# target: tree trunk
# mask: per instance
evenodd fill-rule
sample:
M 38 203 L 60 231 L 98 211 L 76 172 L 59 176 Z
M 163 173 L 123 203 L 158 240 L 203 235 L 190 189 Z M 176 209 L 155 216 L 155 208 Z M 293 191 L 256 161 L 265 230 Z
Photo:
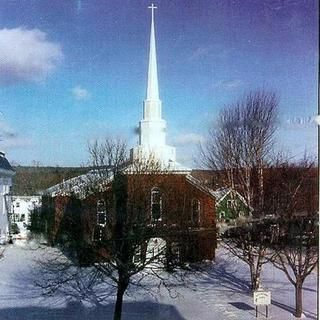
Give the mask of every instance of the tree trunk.
M 123 279 L 118 282 L 117 295 L 115 307 L 114 311 L 114 315 L 113 320 L 121 320 L 122 314 L 123 297 L 126 290 L 128 286 L 129 280 L 130 279 Z
M 298 282 L 297 282 L 295 286 L 295 298 L 296 302 L 295 313 L 296 318 L 300 318 L 302 314 L 302 283 Z
M 251 289 L 252 291 L 256 290 L 256 276 L 254 268 L 254 265 L 250 265 L 250 269 L 251 281 Z
M 256 269 L 255 278 L 255 290 L 259 288 L 260 286 L 260 278 L 262 267 L 262 266 L 259 262 Z
M 257 270 L 254 265 L 250 265 L 251 283 L 251 290 L 254 291 L 258 289 L 260 285 L 260 278 L 261 270 L 261 266 L 259 266 L 258 265 Z

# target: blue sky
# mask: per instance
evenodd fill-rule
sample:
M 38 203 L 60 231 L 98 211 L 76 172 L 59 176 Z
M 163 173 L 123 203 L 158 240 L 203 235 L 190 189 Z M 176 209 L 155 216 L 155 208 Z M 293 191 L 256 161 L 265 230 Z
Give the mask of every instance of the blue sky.
M 5 151 L 9 160 L 25 166 L 35 161 L 44 165 L 75 166 L 85 163 L 88 157 L 87 142 L 113 135 L 125 137 L 131 146 L 138 142 L 134 130 L 142 116 L 142 103 L 145 97 L 150 20 L 149 1 L 141 0 L 71 0 L 67 1 L 35 0 L 0 0 L 0 133 L 2 137 L 0 148 Z M 263 88 L 276 91 L 280 98 L 278 148 L 289 152 L 294 157 L 301 157 L 305 150 L 315 154 L 317 145 L 316 126 L 313 119 L 317 112 L 318 40 L 318 14 L 317 1 L 307 0 L 176 0 L 154 1 L 158 8 L 156 12 L 156 31 L 160 95 L 163 105 L 163 113 L 167 123 L 167 142 L 177 147 L 177 159 L 186 165 L 194 166 L 192 161 L 197 152 L 197 143 L 205 139 L 206 132 L 223 106 L 236 100 L 249 90 Z

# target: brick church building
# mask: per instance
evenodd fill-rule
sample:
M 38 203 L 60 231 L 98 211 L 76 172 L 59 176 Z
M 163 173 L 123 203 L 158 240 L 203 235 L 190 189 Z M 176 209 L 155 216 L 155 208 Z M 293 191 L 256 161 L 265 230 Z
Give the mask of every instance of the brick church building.
M 133 231 L 142 221 L 143 231 L 139 236 L 143 239 L 142 243 L 152 241 L 165 243 L 166 249 L 174 254 L 176 259 L 183 261 L 192 261 L 211 260 L 215 258 L 216 238 L 216 228 L 215 197 L 213 191 L 191 175 L 191 170 L 183 166 L 176 161 L 175 148 L 166 144 L 166 121 L 162 118 L 161 101 L 159 97 L 154 16 L 154 6 L 152 8 L 149 59 L 147 87 L 147 93 L 143 105 L 143 117 L 139 124 L 139 143 L 131 149 L 128 164 L 105 180 L 102 188 L 98 188 L 93 192 L 82 192 L 84 181 L 89 181 L 88 177 L 94 175 L 96 169 L 86 175 L 81 176 L 49 188 L 43 200 L 43 205 L 50 213 L 47 217 L 50 222 L 49 237 L 52 243 L 59 241 L 67 231 L 74 229 L 79 241 L 86 243 L 88 247 L 98 247 L 103 251 L 103 245 L 112 237 L 120 215 L 125 217 L 127 225 L 131 225 Z M 130 169 L 132 164 L 150 158 L 154 159 L 159 163 L 160 169 L 141 172 Z M 135 246 L 136 256 L 140 254 Z

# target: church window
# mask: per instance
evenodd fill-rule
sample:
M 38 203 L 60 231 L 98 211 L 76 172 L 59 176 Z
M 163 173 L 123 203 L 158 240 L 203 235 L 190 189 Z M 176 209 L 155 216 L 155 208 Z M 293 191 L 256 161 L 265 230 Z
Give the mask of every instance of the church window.
M 199 223 L 200 221 L 200 201 L 198 199 L 194 199 L 192 200 L 191 217 L 191 222 L 194 223 Z
M 162 199 L 160 191 L 158 188 L 153 188 L 151 192 L 151 217 L 153 221 L 157 221 L 161 220 L 162 210 Z
M 100 225 L 105 226 L 107 218 L 106 202 L 103 200 L 98 200 L 97 203 L 97 224 Z
M 94 229 L 93 236 L 93 241 L 102 241 L 104 228 L 100 225 L 96 225 Z

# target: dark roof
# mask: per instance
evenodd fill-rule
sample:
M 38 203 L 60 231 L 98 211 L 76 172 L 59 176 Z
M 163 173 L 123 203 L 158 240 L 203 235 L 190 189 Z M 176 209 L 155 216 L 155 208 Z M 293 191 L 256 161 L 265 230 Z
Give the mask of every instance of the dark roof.
M 14 172 L 14 170 L 7 159 L 5 158 L 4 153 L 3 155 L 0 151 L 0 169 L 9 170 Z

